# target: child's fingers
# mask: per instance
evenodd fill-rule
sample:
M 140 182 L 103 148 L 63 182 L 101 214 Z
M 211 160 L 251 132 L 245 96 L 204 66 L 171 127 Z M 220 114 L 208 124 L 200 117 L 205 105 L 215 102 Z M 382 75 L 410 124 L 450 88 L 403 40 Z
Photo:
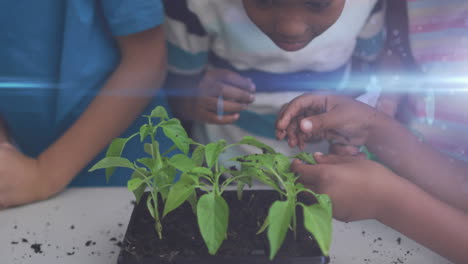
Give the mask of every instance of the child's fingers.
M 226 113 L 237 113 L 246 109 L 248 105 L 230 101 L 223 100 L 223 112 Z M 217 113 L 218 111 L 217 106 L 218 108 L 218 99 L 214 97 L 206 97 L 199 105 L 199 107 L 203 107 L 209 111 L 212 112 Z
M 287 136 L 287 132 L 284 130 L 276 130 L 276 137 L 278 140 L 282 140 Z
M 256 88 L 254 83 L 248 78 L 243 77 L 237 73 L 229 70 L 223 69 L 216 69 L 216 79 L 219 81 L 230 84 L 234 86 L 250 92 L 254 92 Z
M 359 147 L 353 145 L 337 143 L 335 143 L 330 145 L 329 152 L 330 153 L 338 155 L 358 155 L 360 152 Z
M 321 181 L 323 170 L 323 166 L 321 165 L 311 165 L 305 164 L 298 160 L 294 160 L 291 165 L 291 171 L 300 175 L 300 177 L 298 181 L 305 185 L 308 185 L 319 186 Z
M 356 155 L 337 155 L 333 154 L 325 155 L 317 153 L 315 153 L 314 156 L 315 159 L 318 164 L 335 164 L 346 163 L 361 160 L 366 159 L 365 154 L 364 156 L 360 154 Z
M 283 140 L 287 135 L 287 133 L 285 129 L 278 129 L 277 126 L 278 128 L 277 124 L 280 119 L 285 111 L 288 105 L 288 103 L 284 104 L 283 105 L 278 113 L 278 118 L 275 125 L 276 129 L 276 136 L 277 140 Z
M 254 94 L 245 90 L 233 86 L 229 84 L 221 83 L 219 83 L 220 88 L 224 99 L 227 100 L 233 101 L 246 104 L 249 104 L 253 102 L 255 98 Z
M 298 135 L 299 130 L 299 126 L 297 120 L 292 120 L 292 121 L 286 130 L 287 138 L 289 147 L 293 148 L 297 146 L 299 142 Z
M 326 112 L 326 113 L 309 116 L 301 119 L 300 124 L 301 131 L 311 136 L 316 135 L 323 133 L 327 131 L 333 131 L 341 125 L 341 118 L 338 113 L 330 112 Z
M 209 112 L 209 113 L 206 114 L 204 119 L 209 123 L 221 125 L 231 124 L 235 122 L 239 119 L 239 113 L 231 114 L 226 114 L 222 116 L 218 116 L 217 114 Z
M 295 98 L 284 107 L 280 113 L 277 120 L 276 125 L 277 130 L 285 130 L 289 125 L 292 120 L 297 117 L 307 109 L 310 108 L 316 108 L 319 103 L 324 100 L 320 98 L 322 97 L 317 97 L 311 94 L 306 94 Z
M 298 134 L 298 144 L 300 149 L 302 150 L 306 149 L 305 148 L 306 141 L 307 142 L 311 141 L 312 138 L 309 136 L 301 132 L 301 133 Z
M 289 126 L 292 120 L 293 119 L 300 113 L 301 109 L 297 104 L 293 104 L 294 100 L 293 101 L 283 107 L 280 113 L 279 112 L 278 118 L 275 125 L 277 130 L 280 131 L 285 131 Z M 279 138 L 280 141 L 284 138 Z

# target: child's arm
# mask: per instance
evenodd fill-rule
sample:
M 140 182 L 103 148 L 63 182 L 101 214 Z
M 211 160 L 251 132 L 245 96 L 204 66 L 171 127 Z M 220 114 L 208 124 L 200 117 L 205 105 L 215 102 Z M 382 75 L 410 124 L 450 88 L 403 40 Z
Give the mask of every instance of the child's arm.
M 371 131 L 366 143 L 370 151 L 377 155 L 381 160 L 400 175 L 403 176 L 429 193 L 453 206 L 468 212 L 468 163 L 454 159 L 435 150 L 419 138 L 414 135 L 402 125 L 389 117 L 384 115 L 379 115 L 371 127 Z
M 333 159 L 333 163 L 322 163 L 318 165 L 306 165 L 296 161 L 292 165 L 292 170 L 301 175 L 300 181 L 310 188 L 319 193 L 329 194 L 333 204 L 333 216 L 339 220 L 346 222 L 367 219 L 376 219 L 457 263 L 468 263 L 468 255 L 466 248 L 468 241 L 468 215 L 436 199 L 405 179 L 400 177 L 377 163 L 367 160 L 339 161 L 342 157 L 331 157 L 315 155 L 318 161 L 326 162 Z
M 277 122 L 277 135 L 280 140 L 287 136 L 291 147 L 301 143 L 309 137 L 318 137 L 356 146 L 365 145 L 384 163 L 401 175 L 436 197 L 453 206 L 468 212 L 468 164 L 448 157 L 433 149 L 415 136 L 399 123 L 389 116 L 366 105 L 349 98 L 337 96 L 326 96 L 307 94 L 295 99 L 286 106 Z M 320 114 L 311 115 L 302 118 L 304 112 L 321 110 Z M 298 116 L 300 117 L 299 124 L 290 123 Z
M 142 32 L 117 38 L 121 55 L 121 61 L 100 92 L 79 119 L 64 134 L 36 159 L 26 157 L 17 151 L 11 148 L 0 147 L 0 203 L 4 206 L 13 206 L 47 198 L 63 189 L 78 172 L 114 138 L 124 131 L 141 112 L 151 99 L 163 80 L 165 74 L 166 58 L 166 51 L 163 31 L 161 27 L 157 27 Z

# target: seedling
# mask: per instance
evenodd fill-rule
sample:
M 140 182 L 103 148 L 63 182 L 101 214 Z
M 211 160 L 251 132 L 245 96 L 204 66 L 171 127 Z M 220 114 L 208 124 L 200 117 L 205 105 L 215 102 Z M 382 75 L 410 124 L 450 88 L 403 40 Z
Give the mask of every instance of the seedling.
M 187 157 L 190 145 L 194 142 L 188 137 L 186 132 L 181 125 L 180 121 L 174 118 L 169 119 L 167 112 L 163 107 L 159 106 L 153 110 L 149 116 L 146 115 L 147 123 L 141 126 L 139 131 L 127 138 L 117 138 L 113 140 L 107 150 L 106 157 L 95 164 L 90 170 L 105 169 L 105 174 L 108 181 L 117 167 L 130 168 L 133 172 L 130 179 L 127 184 L 128 189 L 134 193 L 138 204 L 147 187 L 151 192 L 146 201 L 147 207 L 150 213 L 155 220 L 155 227 L 159 238 L 162 238 L 162 228 L 158 199 L 166 200 L 170 189 L 176 178 L 177 172 L 175 164 L 181 164 L 185 160 L 191 160 Z M 127 142 L 138 136 L 145 150 L 149 156 L 140 158 L 133 162 L 121 156 Z M 155 139 L 156 135 L 161 130 L 175 144 L 165 152 L 161 154 L 158 143 Z M 168 155 L 175 150 L 179 150 L 183 154 L 177 154 L 169 158 Z M 159 122 L 153 123 L 154 119 L 159 119 Z
M 240 157 L 233 159 L 241 164 L 241 169 L 234 174 L 240 175 L 249 176 L 262 182 L 268 185 L 277 191 L 283 199 L 274 202 L 271 206 L 267 217 L 259 233 L 268 228 L 267 235 L 270 246 L 270 259 L 273 259 L 285 239 L 288 229 L 292 229 L 296 238 L 297 219 L 296 218 L 296 209 L 299 205 L 303 209 L 304 223 L 305 227 L 315 238 L 324 255 L 328 256 L 331 239 L 332 227 L 331 223 L 332 217 L 332 211 L 331 202 L 328 196 L 317 194 L 296 181 L 300 178 L 290 171 L 290 158 L 280 153 L 277 153 L 272 149 L 252 137 L 246 137 L 241 142 L 260 148 L 263 153 Z M 318 202 L 310 206 L 298 201 L 298 195 L 301 193 L 312 195 Z M 308 163 L 315 164 L 315 161 L 312 156 L 306 153 L 301 153 L 293 157 Z M 240 191 L 244 187 L 241 182 Z
M 281 199 L 271 205 L 268 215 L 258 233 L 267 229 L 267 235 L 270 245 L 270 259 L 273 259 L 282 244 L 289 228 L 296 234 L 296 207 L 303 208 L 305 227 L 316 239 L 324 255 L 328 255 L 329 246 L 331 241 L 331 227 L 332 211 L 329 196 L 316 194 L 297 182 L 298 177 L 289 170 L 290 158 L 277 152 L 269 146 L 252 137 L 245 137 L 236 144 L 228 145 L 222 140 L 204 145 L 190 139 L 178 120 L 174 118 L 170 119 L 163 107 L 156 107 L 148 117 L 148 122 L 140 128 L 140 131 L 127 138 L 119 138 L 114 140 L 109 147 L 105 158 L 94 165 L 91 170 L 106 169 L 106 178 L 110 177 L 117 166 L 132 169 L 133 173 L 127 185 L 128 189 L 134 193 L 138 203 L 147 187 L 150 192 L 146 204 L 150 213 L 155 220 L 155 226 L 158 236 L 162 240 L 162 230 L 161 219 L 187 201 L 191 204 L 193 210 L 196 215 L 200 232 L 210 254 L 215 255 L 227 235 L 229 208 L 222 195 L 230 184 L 237 184 L 240 199 L 244 186 L 256 179 L 268 185 L 280 194 Z M 242 144 L 247 144 L 258 148 L 261 153 L 234 158 L 240 168 L 226 168 L 218 163 L 219 156 L 231 147 Z M 138 135 L 148 155 L 133 162 L 120 156 L 127 142 Z M 175 144 L 167 151 L 160 154 L 159 145 L 155 140 L 156 133 L 160 130 Z M 299 193 L 306 193 L 316 198 L 317 204 L 307 205 L 298 201 Z M 315 160 L 308 154 L 302 153 L 294 157 L 313 164 Z M 226 173 L 232 176 L 224 181 L 220 181 Z M 164 208 L 157 207 L 160 198 L 164 204 Z M 188 152 L 191 145 L 194 149 L 191 156 Z M 168 158 L 176 150 L 180 152 Z M 154 119 L 159 119 L 159 123 L 153 123 Z M 197 193 L 202 193 L 198 199 Z M 180 179 L 175 181 L 178 174 Z

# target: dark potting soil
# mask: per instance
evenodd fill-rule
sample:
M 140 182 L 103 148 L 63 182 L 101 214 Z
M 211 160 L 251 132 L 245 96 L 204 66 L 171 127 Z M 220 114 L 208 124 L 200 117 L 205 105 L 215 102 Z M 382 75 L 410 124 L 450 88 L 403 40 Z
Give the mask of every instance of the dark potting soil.
M 305 230 L 302 220 L 302 209 L 297 206 L 297 221 L 298 225 L 296 240 L 290 230 L 282 246 L 273 262 L 269 261 L 268 243 L 266 231 L 259 235 L 256 234 L 262 225 L 268 213 L 268 209 L 274 201 L 278 199 L 278 194 L 274 191 L 258 191 L 244 191 L 242 200 L 238 200 L 236 192 L 227 190 L 223 195 L 229 206 L 230 210 L 227 239 L 223 243 L 215 256 L 209 255 L 198 228 L 197 219 L 189 204 L 185 203 L 180 207 L 167 215 L 163 220 L 163 239 L 159 240 L 154 227 L 154 220 L 150 215 L 146 207 L 146 193 L 142 198 L 141 202 L 136 206 L 132 214 L 124 240 L 121 246 L 121 252 L 118 260 L 118 264 L 143 263 L 200 263 L 208 264 L 221 263 L 225 264 L 236 263 L 269 263 L 308 264 L 329 263 L 329 257 L 323 257 L 317 244 L 310 234 Z

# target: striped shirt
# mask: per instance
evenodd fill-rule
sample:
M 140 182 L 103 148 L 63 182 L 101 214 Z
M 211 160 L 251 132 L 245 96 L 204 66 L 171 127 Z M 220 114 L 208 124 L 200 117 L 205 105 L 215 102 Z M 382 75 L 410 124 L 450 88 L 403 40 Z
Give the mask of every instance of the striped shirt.
M 350 61 L 353 56 L 365 61 L 371 62 L 377 57 L 385 41 L 384 22 L 384 6 L 382 1 L 372 0 L 347 1 L 340 17 L 331 27 L 301 50 L 294 52 L 284 52 L 253 24 L 246 14 L 241 0 L 167 0 L 165 4 L 166 8 L 166 30 L 169 54 L 169 69 L 172 74 L 188 75 L 201 73 L 208 67 L 215 67 L 229 69 L 252 79 L 256 86 L 256 99 L 247 110 L 242 112 L 238 121 L 231 125 L 196 124 L 194 130 L 195 139 L 204 143 L 224 139 L 231 143 L 239 140 L 246 135 L 254 135 L 261 140 L 273 146 L 279 151 L 287 154 L 291 152 L 287 145 L 274 140 L 274 123 L 281 106 L 304 92 L 325 89 L 339 90 L 345 89 L 351 67 Z M 235 151 L 237 156 L 252 151 L 246 148 Z
M 468 161 L 468 89 L 468 2 L 464 0 L 407 0 L 408 6 L 410 41 L 412 53 L 424 76 L 420 83 L 419 92 L 410 94 L 408 101 L 403 107 L 403 119 L 410 128 L 420 135 L 435 148 L 457 158 Z

